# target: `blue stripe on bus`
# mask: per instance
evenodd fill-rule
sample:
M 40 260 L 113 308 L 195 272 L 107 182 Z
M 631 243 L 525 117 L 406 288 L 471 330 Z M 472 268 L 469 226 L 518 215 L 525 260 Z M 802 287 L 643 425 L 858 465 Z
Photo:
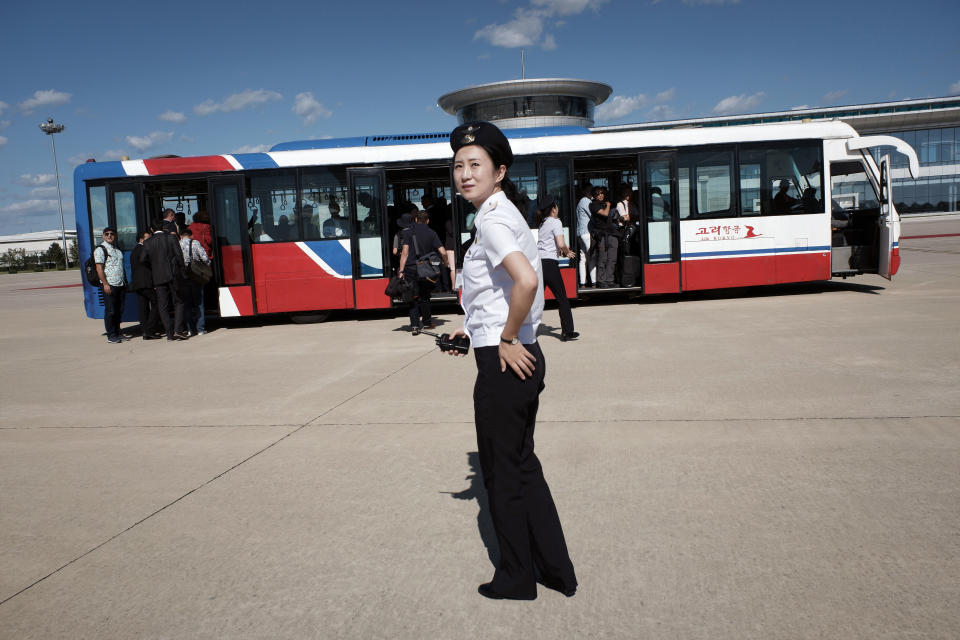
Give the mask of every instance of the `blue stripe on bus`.
M 279 168 L 276 163 L 267 153 L 246 153 L 242 154 L 231 154 L 245 170 L 254 169 L 268 169 Z
M 811 246 L 807 247 L 779 248 L 754 249 L 727 251 L 701 252 L 687 252 L 682 254 L 683 258 L 702 257 L 714 257 L 744 255 L 771 253 L 778 254 L 815 252 L 830 250 L 830 246 Z
M 341 245 L 339 241 L 308 241 L 303 243 L 331 268 L 336 273 L 342 276 L 350 277 L 352 274 L 351 254 Z

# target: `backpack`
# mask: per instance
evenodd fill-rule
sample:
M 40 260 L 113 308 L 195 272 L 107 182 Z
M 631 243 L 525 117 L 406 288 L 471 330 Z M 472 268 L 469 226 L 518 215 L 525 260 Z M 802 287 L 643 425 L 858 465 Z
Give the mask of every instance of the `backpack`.
M 105 256 L 105 261 L 110 256 L 105 246 L 101 243 L 95 247 L 90 256 L 84 265 L 84 272 L 87 282 L 92 286 L 98 288 L 102 286 L 96 267 L 94 256 L 95 254 L 96 248 L 103 248 Z

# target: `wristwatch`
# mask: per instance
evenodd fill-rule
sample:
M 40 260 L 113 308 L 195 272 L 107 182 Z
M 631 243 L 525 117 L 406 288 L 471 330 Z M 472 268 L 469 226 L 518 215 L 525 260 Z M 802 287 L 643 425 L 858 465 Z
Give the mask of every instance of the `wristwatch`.
M 508 344 L 515 345 L 519 344 L 519 338 L 518 336 L 511 339 L 504 338 L 501 334 L 501 339 L 500 337 L 501 342 Z

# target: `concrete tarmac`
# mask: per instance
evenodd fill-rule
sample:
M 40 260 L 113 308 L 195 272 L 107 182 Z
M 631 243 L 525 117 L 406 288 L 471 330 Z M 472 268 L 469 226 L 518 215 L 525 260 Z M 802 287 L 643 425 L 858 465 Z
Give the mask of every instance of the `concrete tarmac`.
M 440 355 L 429 337 L 404 333 L 405 313 L 340 314 L 323 324 L 297 325 L 275 320 L 233 322 L 185 343 L 139 340 L 107 345 L 101 321 L 85 318 L 75 273 L 0 275 L 0 353 L 0 638 L 544 638 L 944 638 L 960 635 L 960 237 L 903 239 L 903 266 L 892 282 L 871 275 L 833 282 L 578 304 L 573 311 L 581 340 L 561 344 L 555 307 L 544 312 L 547 386 L 541 398 L 537 448 L 556 500 L 581 586 L 573 599 L 543 588 L 535 602 L 489 601 L 475 590 L 491 577 L 497 551 L 477 469 L 471 394 L 474 362 Z M 906 221 L 904 236 L 960 233 L 957 217 Z M 458 327 L 459 315 L 447 308 L 442 329 Z

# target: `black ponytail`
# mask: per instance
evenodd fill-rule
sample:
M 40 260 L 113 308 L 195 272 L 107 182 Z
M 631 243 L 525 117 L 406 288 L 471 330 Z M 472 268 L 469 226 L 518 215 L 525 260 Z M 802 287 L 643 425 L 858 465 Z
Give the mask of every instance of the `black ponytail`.
M 526 214 L 528 204 L 520 194 L 515 184 L 511 181 L 506 173 L 500 185 L 502 190 L 508 199 L 515 205 L 522 215 L 526 216 Z

